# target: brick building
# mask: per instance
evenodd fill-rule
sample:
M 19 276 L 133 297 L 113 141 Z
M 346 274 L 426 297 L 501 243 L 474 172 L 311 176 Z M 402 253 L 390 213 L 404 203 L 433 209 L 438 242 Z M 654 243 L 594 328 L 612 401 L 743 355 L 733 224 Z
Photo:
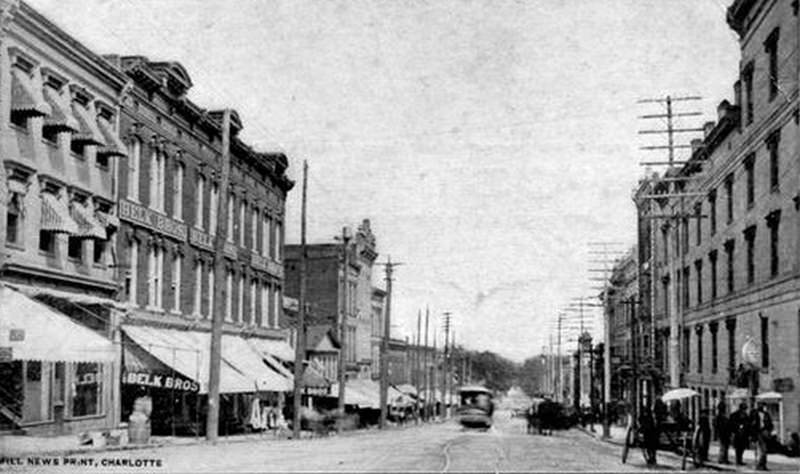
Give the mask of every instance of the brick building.
M 111 427 L 119 420 L 117 410 L 119 366 L 113 347 L 116 314 L 125 308 L 114 301 L 118 291 L 116 260 L 112 250 L 117 237 L 115 169 L 126 151 L 116 135 L 120 99 L 127 77 L 23 2 L 4 0 L 0 2 L 0 220 L 0 330 L 4 352 L 0 362 L 0 429 L 20 429 L 30 433 L 56 434 Z
M 743 345 L 750 340 L 757 353 L 754 394 L 767 399 L 777 421 L 781 403 L 784 415 L 783 425 L 778 429 L 780 438 L 788 439 L 787 433 L 800 431 L 800 398 L 794 386 L 800 374 L 800 265 L 799 172 L 796 156 L 800 150 L 798 119 L 798 32 L 800 28 L 797 1 L 735 0 L 728 10 L 728 23 L 739 36 L 741 52 L 739 79 L 735 82 L 733 104 L 726 100 L 719 104 L 717 121 L 705 124 L 704 139 L 696 141 L 688 163 L 665 173 L 667 177 L 686 180 L 655 185 L 651 192 L 682 193 L 686 196 L 658 199 L 654 208 L 658 213 L 678 216 L 664 221 L 653 232 L 652 263 L 654 275 L 654 314 L 668 323 L 663 330 L 669 339 L 670 384 L 696 388 L 702 395 L 692 410 L 711 407 L 717 400 L 739 401 L 730 398 L 741 383 Z

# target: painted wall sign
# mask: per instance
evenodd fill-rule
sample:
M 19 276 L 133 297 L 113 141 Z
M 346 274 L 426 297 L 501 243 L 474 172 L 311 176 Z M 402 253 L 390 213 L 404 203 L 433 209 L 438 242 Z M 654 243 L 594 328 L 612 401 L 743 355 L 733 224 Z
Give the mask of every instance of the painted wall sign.
M 194 245 L 201 248 L 209 250 L 213 250 L 214 245 L 214 241 L 212 237 L 208 234 L 195 228 L 189 228 L 189 238 L 190 244 Z
M 13 342 L 17 342 L 24 341 L 25 337 L 25 330 L 23 329 L 10 329 L 9 334 L 9 341 Z
M 143 206 L 127 200 L 120 200 L 119 205 L 119 218 L 148 228 L 165 235 L 176 238 L 182 241 L 186 241 L 188 232 L 185 224 Z
M 184 391 L 198 392 L 200 387 L 196 381 L 173 376 L 143 372 L 127 372 L 122 375 L 123 384 L 132 385 L 150 386 L 156 388 L 172 389 Z

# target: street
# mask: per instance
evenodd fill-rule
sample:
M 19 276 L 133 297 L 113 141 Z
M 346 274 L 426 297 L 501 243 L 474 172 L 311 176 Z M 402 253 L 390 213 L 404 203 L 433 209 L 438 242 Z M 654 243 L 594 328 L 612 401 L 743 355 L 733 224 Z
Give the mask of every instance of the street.
M 620 464 L 620 447 L 598 441 L 576 429 L 556 433 L 552 436 L 527 435 L 523 418 L 511 418 L 509 412 L 499 412 L 495 418 L 495 425 L 490 431 L 465 431 L 453 421 L 391 430 L 386 432 L 368 431 L 347 434 L 343 436 L 295 441 L 266 438 L 262 441 L 224 442 L 214 446 L 202 445 L 176 446 L 154 449 L 110 452 L 73 458 L 77 465 L 82 461 L 103 471 L 124 472 L 134 470 L 142 472 L 142 465 L 149 472 L 346 471 L 390 472 L 421 471 L 453 472 L 464 471 L 632 471 L 645 469 L 644 460 L 634 451 L 627 465 Z M 660 456 L 658 469 L 672 470 L 677 467 L 676 461 Z M 86 471 L 87 465 L 65 466 L 62 458 L 58 471 Z M 16 470 L 42 470 L 33 466 L 4 466 Z M 138 460 L 141 466 L 134 469 L 119 466 L 122 462 L 134 463 Z M 142 463 L 160 460 L 161 467 Z

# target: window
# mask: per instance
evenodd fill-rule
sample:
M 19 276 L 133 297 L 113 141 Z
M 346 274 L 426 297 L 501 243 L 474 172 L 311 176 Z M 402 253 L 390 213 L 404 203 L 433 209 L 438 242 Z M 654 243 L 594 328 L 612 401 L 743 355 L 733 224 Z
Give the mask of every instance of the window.
M 208 264 L 208 310 L 207 315 L 212 319 L 215 312 L 214 304 L 215 288 L 215 270 L 213 264 Z
M 753 284 L 755 277 L 755 244 L 756 226 L 751 226 L 744 230 L 744 236 L 746 243 L 746 268 L 747 284 Z
M 703 370 L 703 325 L 697 325 L 695 330 L 697 338 L 696 342 L 697 354 L 697 372 L 702 374 Z
M 259 211 L 255 206 L 254 206 L 251 211 L 251 251 L 256 252 L 259 246 L 260 242 L 258 238 Z
M 681 241 L 682 250 L 681 248 L 682 255 L 686 255 L 688 251 L 689 245 L 689 220 L 687 217 L 683 217 L 681 221 L 681 230 L 682 236 Z
M 267 284 L 262 285 L 261 304 L 261 316 L 260 325 L 263 327 L 270 327 L 272 319 L 271 314 L 270 297 L 271 287 Z
M 713 322 L 709 324 L 709 329 L 711 337 L 711 373 L 715 375 L 718 371 L 718 341 L 717 337 L 718 329 L 718 322 Z
M 109 156 L 104 154 L 97 154 L 95 157 L 95 161 L 97 166 L 105 171 L 108 171 L 109 165 Z
M 135 137 L 130 143 L 128 147 L 128 187 L 127 191 L 128 199 L 139 202 L 139 185 L 140 183 L 139 176 L 141 152 L 141 140 Z
M 777 130 L 771 134 L 766 141 L 766 144 L 769 152 L 770 160 L 770 188 L 772 192 L 777 192 L 779 189 L 779 153 L 780 131 Z
M 683 334 L 682 361 L 684 370 L 688 371 L 690 360 L 690 330 L 687 328 L 683 328 Z
M 129 260 L 128 287 L 128 301 L 135 305 L 137 302 L 138 278 L 138 255 L 139 245 L 136 240 L 131 240 L 128 250 Z
M 203 316 L 202 307 L 202 297 L 203 293 L 202 286 L 202 281 L 204 274 L 204 265 L 203 261 L 198 259 L 195 264 L 195 271 L 194 314 L 198 316 Z M 213 292 L 213 287 L 209 287 L 209 293 Z
M 702 218 L 702 204 L 699 202 L 694 205 L 694 213 L 696 217 L 695 221 L 696 223 L 695 227 L 696 233 L 696 239 L 695 245 L 700 246 L 702 239 L 702 224 L 701 226 Z
M 216 234 L 218 223 L 219 190 L 218 184 L 214 183 L 211 188 L 209 208 L 209 225 L 208 232 L 211 236 L 215 236 Z
M 778 67 L 778 49 L 779 29 L 775 28 L 769 35 L 764 43 L 765 51 L 768 56 L 769 92 L 769 99 L 772 100 L 778 94 L 778 78 L 779 74 Z
M 716 190 L 710 191 L 708 196 L 709 208 L 709 215 L 710 235 L 715 235 L 716 231 Z
M 689 304 L 690 292 L 690 270 L 688 266 L 683 268 L 683 308 L 688 308 Z
M 24 114 L 12 111 L 10 117 L 10 123 L 15 127 L 27 133 L 28 129 L 28 116 Z
M 734 290 L 734 283 L 735 279 L 734 270 L 734 259 L 735 241 L 731 239 L 725 242 L 724 248 L 726 253 L 727 273 L 727 292 L 731 294 Z
M 233 287 L 233 272 L 229 269 L 226 275 L 226 290 L 225 313 L 225 321 L 232 322 L 232 309 Z
M 281 288 L 275 285 L 273 295 L 274 293 L 273 302 L 273 315 L 272 326 L 278 328 L 280 323 L 280 318 L 282 314 L 282 297 Z
M 182 259 L 181 254 L 175 254 L 173 258 L 172 267 L 172 277 L 173 299 L 173 311 L 180 312 L 181 288 Z
M 731 318 L 726 320 L 727 338 L 728 369 L 732 371 L 736 366 L 735 361 L 736 353 L 735 338 L 736 318 Z
M 754 63 L 750 62 L 743 70 L 742 79 L 744 84 L 745 102 L 745 124 L 748 125 L 753 122 L 753 77 Z
M 149 204 L 151 208 L 160 212 L 164 212 L 165 192 L 165 157 L 163 153 L 155 149 L 151 155 L 150 172 L 150 200 Z
M 272 253 L 272 249 L 270 241 L 271 229 L 271 220 L 268 214 L 265 212 L 263 216 L 262 231 L 262 241 L 261 254 L 265 256 Z
M 68 258 L 78 261 L 82 261 L 83 255 L 83 237 L 69 236 L 68 239 Z
M 761 354 L 761 367 L 765 369 L 769 368 L 770 359 L 769 358 L 769 318 L 762 315 L 761 314 L 760 319 Z
M 184 181 L 185 168 L 183 164 L 179 162 L 176 166 L 173 185 L 174 191 L 173 200 L 173 217 L 178 220 L 183 220 L 183 179 Z
M 726 215 L 728 224 L 732 223 L 733 219 L 733 186 L 734 178 L 732 173 L 727 175 L 724 184 L 726 192 Z
M 258 283 L 257 280 L 252 280 L 250 286 L 249 316 L 248 324 L 256 324 L 257 303 L 257 299 L 258 295 L 257 291 L 258 287 Z
M 153 309 L 162 309 L 163 282 L 162 280 L 163 270 L 163 252 L 160 248 L 153 246 L 150 250 L 148 258 L 148 306 Z
M 195 226 L 200 229 L 205 229 L 204 209 L 205 181 L 206 181 L 204 176 L 200 174 L 197 175 L 196 194 L 196 211 Z
M 17 193 L 11 192 L 9 202 L 7 208 L 6 231 L 6 242 L 12 244 L 22 244 L 22 236 L 21 232 L 23 227 L 22 224 L 22 196 Z
M 247 206 L 245 200 L 240 200 L 238 224 L 239 228 L 239 244 L 241 247 L 245 247 L 245 235 L 246 213 L 246 208 Z
M 78 417 L 102 414 L 102 368 L 100 364 L 89 362 L 72 363 L 73 371 L 72 417 Z
M 283 239 L 282 226 L 280 222 L 276 221 L 275 226 L 274 245 L 275 243 L 274 257 L 275 261 L 282 261 L 282 253 Z
M 754 189 L 755 185 L 754 174 L 754 166 L 755 154 L 751 153 L 744 161 L 744 166 L 746 174 L 746 200 L 748 209 L 752 207 L 754 203 L 754 198 L 755 194 Z
M 717 264 L 718 254 L 717 250 L 714 250 L 709 253 L 710 273 L 710 286 L 711 298 L 712 300 L 717 298 Z
M 104 263 L 104 258 L 106 246 L 107 242 L 99 239 L 93 239 L 93 262 L 100 265 Z
M 779 228 L 781 213 L 780 209 L 770 213 L 766 218 L 768 227 L 770 232 L 770 274 L 772 278 L 778 275 L 780 270 L 779 249 Z
M 239 279 L 238 286 L 237 314 L 236 322 L 240 323 L 244 322 L 244 303 L 245 281 L 245 276 L 241 275 Z
M 669 255 L 668 248 L 669 250 L 668 240 L 669 234 L 668 230 L 668 226 L 664 225 L 661 229 L 661 235 L 663 251 L 662 257 L 664 262 L 669 262 Z
M 703 262 L 702 258 L 695 261 L 696 283 L 697 303 L 698 305 L 702 304 L 703 296 L 702 292 L 703 280 L 702 276 Z
M 229 243 L 234 243 L 233 235 L 234 237 L 234 221 L 235 197 L 232 193 L 228 195 L 227 210 L 227 233 L 226 238 Z

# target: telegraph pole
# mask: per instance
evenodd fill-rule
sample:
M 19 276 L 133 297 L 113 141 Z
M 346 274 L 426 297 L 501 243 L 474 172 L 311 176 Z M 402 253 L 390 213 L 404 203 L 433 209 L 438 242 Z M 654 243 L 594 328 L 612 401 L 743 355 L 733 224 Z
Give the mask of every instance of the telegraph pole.
M 306 331 L 306 324 L 305 320 L 306 314 L 307 268 L 306 243 L 306 215 L 307 177 L 308 169 L 307 162 L 304 160 L 303 169 L 302 200 L 301 215 L 301 240 L 299 277 L 300 281 L 297 338 L 295 346 L 294 381 L 293 402 L 293 439 L 299 439 L 301 434 L 301 415 L 303 379 L 305 355 Z
M 428 359 L 429 355 L 428 337 L 429 331 L 429 310 L 426 305 L 425 326 L 424 344 L 425 350 L 423 354 L 424 380 L 425 391 L 424 406 L 425 415 L 426 421 L 429 417 L 430 389 L 430 379 Z
M 417 324 L 416 341 L 414 355 L 414 368 L 415 378 L 414 376 L 415 387 L 417 394 L 417 403 L 418 403 L 421 390 L 422 382 L 421 366 L 422 368 L 421 359 L 421 326 L 421 308 L 418 312 Z M 417 415 L 417 419 L 419 419 L 419 412 Z
M 449 387 L 448 377 L 449 369 L 449 363 L 448 359 L 449 353 L 449 341 L 451 318 L 451 312 L 444 312 L 444 321 L 443 319 L 445 335 L 443 358 L 443 379 L 441 391 L 442 391 L 443 414 L 443 418 L 448 418 L 448 412 L 447 405 L 448 399 L 447 394 Z
M 219 407 L 221 356 L 222 328 L 224 317 L 223 313 L 225 306 L 223 293 L 225 273 L 224 245 L 227 233 L 232 233 L 234 229 L 226 229 L 227 223 L 227 207 L 225 199 L 219 199 L 217 205 L 217 212 L 218 216 L 216 234 L 214 242 L 215 257 L 214 264 L 215 287 L 209 290 L 214 292 L 214 308 L 212 308 L 212 322 L 210 348 L 209 379 L 206 426 L 206 439 L 214 443 L 218 440 L 219 422 Z M 230 198 L 227 192 L 229 186 L 230 164 L 230 129 L 231 113 L 230 109 L 223 110 L 221 159 L 222 165 L 219 188 L 223 194 Z
M 381 348 L 381 358 L 380 399 L 381 407 L 379 425 L 380 430 L 386 428 L 386 421 L 388 413 L 388 358 L 391 321 L 392 278 L 394 267 L 401 265 L 403 263 L 392 262 L 390 255 L 384 265 L 386 274 L 385 278 L 387 291 L 386 302 L 386 308 L 384 326 L 384 335 Z
M 346 379 L 346 351 L 347 343 L 345 342 L 346 334 L 346 325 L 349 301 L 349 243 L 352 237 L 348 227 L 344 225 L 340 239 L 342 243 L 342 260 L 343 264 L 342 279 L 342 301 L 337 330 L 340 345 L 338 361 L 338 407 L 339 413 L 343 415 L 345 411 Z M 342 423 L 337 425 L 340 432 Z

